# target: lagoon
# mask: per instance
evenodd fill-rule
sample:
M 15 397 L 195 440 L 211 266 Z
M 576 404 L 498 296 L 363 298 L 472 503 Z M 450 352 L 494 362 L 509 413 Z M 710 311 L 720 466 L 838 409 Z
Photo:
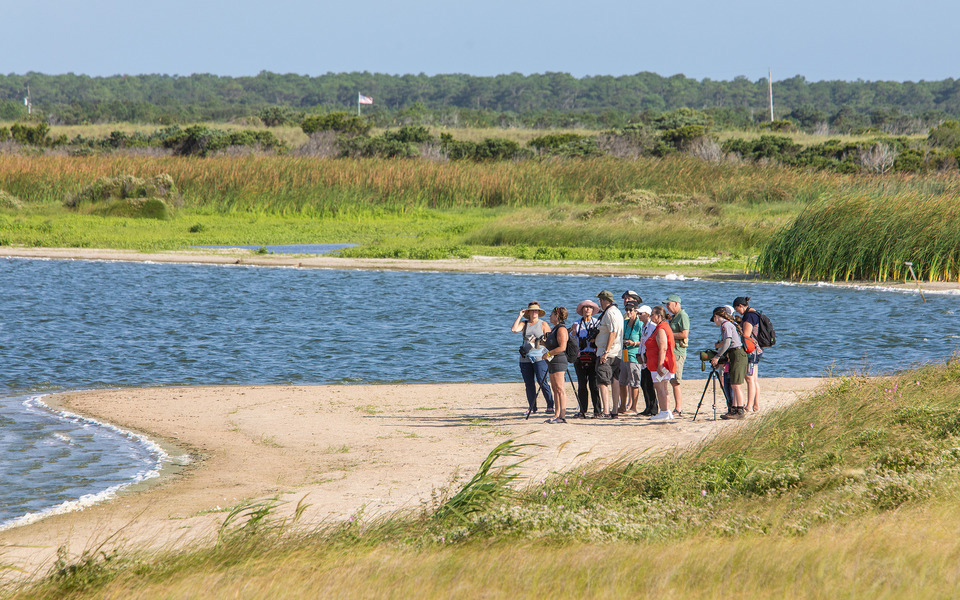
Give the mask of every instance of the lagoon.
M 959 295 L 927 293 L 927 303 L 917 293 L 841 286 L 570 275 L 484 274 L 340 270 L 3 258 L 0 262 L 0 349 L 2 360 L 0 443 L 0 524 L 20 515 L 125 484 L 148 472 L 158 455 L 139 440 L 119 435 L 108 440 L 100 425 L 79 422 L 72 430 L 64 419 L 38 409 L 30 398 L 45 392 L 92 388 L 163 385 L 484 382 L 518 381 L 518 335 L 508 332 L 518 310 L 535 299 L 548 310 L 557 304 L 570 307 L 602 290 L 636 289 L 651 306 L 673 293 L 681 295 L 692 322 L 691 350 L 711 346 L 720 330 L 707 322 L 713 308 L 743 294 L 773 319 L 779 339 L 761 364 L 761 376 L 809 376 L 854 372 L 880 373 L 949 357 L 960 344 Z M 695 363 L 688 363 L 687 378 L 705 378 Z M 36 471 L 41 479 L 8 475 Z M 518 387 L 517 406 L 525 404 Z

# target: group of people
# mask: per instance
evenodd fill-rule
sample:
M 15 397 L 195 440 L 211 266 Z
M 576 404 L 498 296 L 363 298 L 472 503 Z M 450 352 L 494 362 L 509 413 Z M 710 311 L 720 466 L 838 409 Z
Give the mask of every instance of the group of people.
M 547 313 L 534 301 L 520 311 L 510 331 L 522 334 L 520 365 L 528 404 L 527 417 L 538 412 L 537 399 L 541 393 L 546 401 L 547 423 L 566 423 L 566 394 L 564 384 L 570 361 L 574 363 L 578 384 L 575 390 L 578 408 L 574 418 L 616 418 L 622 414 L 646 416 L 655 421 L 670 421 L 683 416 L 681 384 L 690 336 L 690 320 L 678 294 L 669 295 L 663 303 L 650 308 L 633 289 L 622 293 L 623 311 L 617 306 L 611 291 L 604 290 L 596 295 L 597 301 L 585 300 L 576 306 L 577 320 L 567 329 L 568 310 L 562 306 L 554 307 L 547 322 L 541 318 Z M 742 419 L 748 410 L 759 410 L 758 365 L 762 350 L 756 342 L 759 320 L 758 313 L 749 306 L 749 297 L 737 297 L 733 304 L 714 309 L 710 322 L 720 327 L 720 337 L 710 358 L 712 367 L 722 371 L 728 410 L 721 418 Z M 641 393 L 644 401 L 643 411 L 638 409 Z M 670 409 L 671 391 L 674 408 Z

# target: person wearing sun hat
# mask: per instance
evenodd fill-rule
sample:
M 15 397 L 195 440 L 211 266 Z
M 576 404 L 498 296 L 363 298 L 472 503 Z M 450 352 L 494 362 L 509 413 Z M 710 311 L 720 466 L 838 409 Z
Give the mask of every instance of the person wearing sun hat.
M 621 312 L 614 302 L 612 293 L 606 289 L 597 294 L 602 312 L 599 325 L 599 332 L 596 339 L 597 355 L 597 366 L 596 371 L 601 399 L 605 416 L 616 419 L 619 399 L 619 372 L 621 359 L 623 324 L 624 318 Z
M 587 418 L 588 394 L 593 406 L 593 418 L 602 415 L 602 407 L 596 375 L 596 356 L 597 350 L 594 341 L 590 339 L 591 332 L 599 326 L 599 321 L 594 315 L 600 311 L 599 306 L 591 300 L 584 300 L 577 305 L 576 312 L 582 318 L 571 327 L 571 333 L 577 338 L 579 351 L 578 357 L 574 364 L 578 384 L 577 389 L 578 412 L 575 418 Z
M 529 303 L 526 308 L 521 309 L 511 329 L 513 333 L 521 333 L 523 337 L 520 352 L 520 370 L 523 378 L 528 404 L 527 418 L 531 414 L 537 412 L 537 404 L 538 388 L 542 389 L 547 406 L 547 412 L 552 412 L 554 401 L 548 377 L 548 364 L 544 357 L 547 351 L 543 346 L 543 340 L 552 329 L 541 318 L 545 313 L 537 301 Z
M 682 396 L 681 385 L 683 368 L 686 356 L 689 339 L 690 321 L 688 314 L 681 308 L 681 296 L 672 293 L 663 303 L 671 316 L 668 322 L 675 341 L 675 347 L 674 351 L 676 364 L 676 371 L 670 381 L 675 401 L 675 409 L 672 416 L 682 417 Z

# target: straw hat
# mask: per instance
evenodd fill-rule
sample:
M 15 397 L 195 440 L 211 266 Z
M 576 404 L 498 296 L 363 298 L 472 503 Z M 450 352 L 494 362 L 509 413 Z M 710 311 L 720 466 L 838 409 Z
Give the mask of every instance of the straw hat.
M 534 301 L 535 302 L 530 302 L 524 310 L 527 311 L 535 310 L 539 312 L 539 316 L 544 316 L 546 313 L 540 306 L 538 302 Z

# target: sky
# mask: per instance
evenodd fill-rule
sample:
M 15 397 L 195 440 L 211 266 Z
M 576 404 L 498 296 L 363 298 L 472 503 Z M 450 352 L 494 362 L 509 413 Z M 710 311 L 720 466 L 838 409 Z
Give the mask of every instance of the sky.
M 208 0 L 0 0 L 0 74 L 71 73 L 99 76 L 155 73 L 177 75 L 204 73 L 233 76 L 254 75 L 262 71 L 308 75 L 361 71 L 392 74 L 478 74 L 566 72 L 575 76 L 632 74 L 648 71 L 667 76 L 680 74 L 697 79 L 729 80 L 741 75 L 753 80 L 765 78 L 770 68 L 775 81 L 801 75 L 808 80 L 937 80 L 960 77 L 960 48 L 955 43 L 960 4 L 957 0 L 791 0 L 657 0 L 610 0 L 594 3 L 563 0 L 400 1 Z

